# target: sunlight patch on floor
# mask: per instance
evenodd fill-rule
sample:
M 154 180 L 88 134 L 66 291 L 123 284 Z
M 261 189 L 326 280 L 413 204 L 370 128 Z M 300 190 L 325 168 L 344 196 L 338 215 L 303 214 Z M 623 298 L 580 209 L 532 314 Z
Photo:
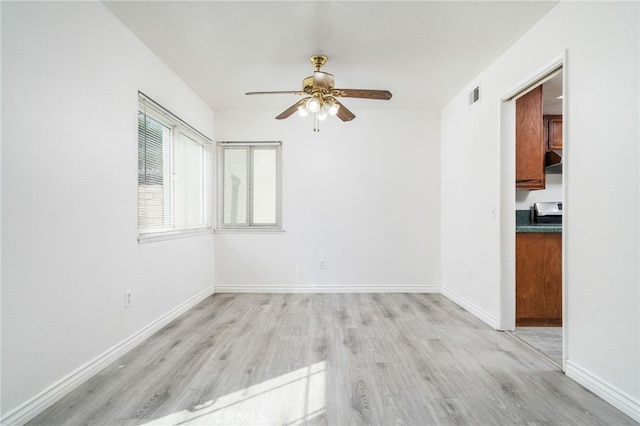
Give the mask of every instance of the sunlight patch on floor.
M 194 407 L 190 410 L 183 410 L 145 424 L 150 425 L 242 425 L 271 424 L 294 425 L 303 424 L 307 421 L 324 413 L 326 409 L 326 389 L 325 362 L 323 361 L 263 382 Z

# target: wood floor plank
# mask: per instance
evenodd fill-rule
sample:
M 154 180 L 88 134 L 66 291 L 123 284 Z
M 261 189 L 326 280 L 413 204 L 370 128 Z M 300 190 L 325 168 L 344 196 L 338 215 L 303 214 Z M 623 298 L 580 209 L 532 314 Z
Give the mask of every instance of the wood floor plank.
M 637 423 L 562 374 L 532 350 L 506 334 L 495 331 L 457 305 L 437 294 L 216 294 L 199 304 L 32 420 L 29 425 L 243 424 L 322 425 L 469 425 L 514 424 L 621 425 Z

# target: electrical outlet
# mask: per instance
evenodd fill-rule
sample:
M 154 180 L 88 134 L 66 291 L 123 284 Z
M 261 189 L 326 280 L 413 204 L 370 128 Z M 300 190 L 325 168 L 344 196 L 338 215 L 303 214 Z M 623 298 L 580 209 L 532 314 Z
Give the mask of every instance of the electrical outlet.
M 129 289 L 129 291 L 125 291 L 125 308 L 130 306 L 132 302 L 132 293 Z
M 325 269 L 326 265 L 326 263 L 324 259 L 321 259 L 319 262 L 319 268 L 321 269 Z

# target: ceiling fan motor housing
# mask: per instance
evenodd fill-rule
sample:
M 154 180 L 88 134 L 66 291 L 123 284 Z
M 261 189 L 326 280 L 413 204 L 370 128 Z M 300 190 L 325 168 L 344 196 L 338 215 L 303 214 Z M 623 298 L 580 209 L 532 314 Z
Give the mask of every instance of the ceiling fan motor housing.
M 313 76 L 310 76 L 304 79 L 302 84 L 303 90 L 306 94 L 314 95 L 316 92 L 325 95 L 329 93 L 333 90 L 334 86 L 334 79 L 332 74 L 327 73 L 319 71 L 315 71 Z

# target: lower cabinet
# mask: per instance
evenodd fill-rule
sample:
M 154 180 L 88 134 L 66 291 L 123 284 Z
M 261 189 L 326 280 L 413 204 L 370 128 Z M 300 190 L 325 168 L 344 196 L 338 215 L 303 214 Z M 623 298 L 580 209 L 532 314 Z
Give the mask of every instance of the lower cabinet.
M 562 326 L 562 233 L 535 233 L 516 233 L 516 326 Z

